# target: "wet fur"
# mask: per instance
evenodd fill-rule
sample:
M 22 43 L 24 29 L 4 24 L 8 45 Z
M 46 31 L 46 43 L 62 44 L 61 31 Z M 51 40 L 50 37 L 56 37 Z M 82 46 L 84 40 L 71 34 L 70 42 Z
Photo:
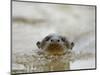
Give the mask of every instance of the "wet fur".
M 70 68 L 70 62 L 68 61 L 67 63 L 66 61 L 64 62 L 60 61 L 63 60 L 59 57 L 61 57 L 65 54 L 67 53 L 64 53 L 70 49 L 71 50 L 73 48 L 74 44 L 73 42 L 69 42 L 68 39 L 63 36 L 57 35 L 52 34 L 54 35 L 49 35 L 44 38 L 41 42 L 39 40 L 37 43 L 38 48 L 41 50 L 43 51 L 41 52 L 48 53 L 48 55 L 47 53 L 48 57 L 51 55 L 55 56 L 52 58 L 55 59 L 50 62 L 44 65 L 49 68 L 46 68 L 47 71 L 56 71 L 65 70 L 69 70 Z M 55 36 L 57 37 L 57 40 L 56 37 L 54 41 L 53 39 L 54 42 L 56 40 L 57 42 L 58 43 L 52 43 L 51 44 L 52 40 Z M 60 40 L 61 43 L 59 43 Z M 48 43 L 49 41 L 50 43 Z M 47 49 L 46 47 L 47 45 Z

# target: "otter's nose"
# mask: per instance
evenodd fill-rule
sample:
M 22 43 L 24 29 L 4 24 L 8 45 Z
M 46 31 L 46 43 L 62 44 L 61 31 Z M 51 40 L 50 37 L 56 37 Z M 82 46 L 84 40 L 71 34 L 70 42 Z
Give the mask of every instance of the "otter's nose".
M 51 42 L 60 42 L 60 40 L 58 39 L 51 39 Z

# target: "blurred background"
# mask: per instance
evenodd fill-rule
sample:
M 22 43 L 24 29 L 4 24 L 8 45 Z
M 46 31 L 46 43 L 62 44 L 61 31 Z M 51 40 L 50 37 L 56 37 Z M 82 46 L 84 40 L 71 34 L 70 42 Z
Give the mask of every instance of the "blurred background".
M 81 52 L 92 53 L 94 54 L 94 57 L 91 58 L 86 60 L 78 60 L 70 64 L 71 70 L 76 69 L 82 69 L 95 68 L 95 6 L 89 6 L 77 5 L 59 4 L 40 3 L 22 2 L 21 2 L 13 1 L 12 4 L 12 55 L 13 60 L 12 64 L 13 64 L 12 68 L 15 69 L 19 69 L 23 68 L 22 65 L 19 65 L 14 62 L 16 53 L 17 54 L 23 54 L 23 53 L 31 55 L 34 50 L 38 49 L 36 45 L 36 42 L 43 39 L 46 35 L 53 33 L 56 33 L 67 37 L 67 38 L 75 43 L 75 45 L 73 49 L 77 53 L 81 51 Z M 87 57 L 89 55 L 88 53 Z

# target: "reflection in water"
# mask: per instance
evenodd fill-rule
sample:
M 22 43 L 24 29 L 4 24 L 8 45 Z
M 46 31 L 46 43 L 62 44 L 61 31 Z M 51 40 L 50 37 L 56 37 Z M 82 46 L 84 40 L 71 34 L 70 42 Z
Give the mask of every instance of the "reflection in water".
M 64 5 L 49 4 L 35 3 L 31 3 L 17 2 L 13 2 L 13 10 L 12 15 L 13 15 L 12 34 L 12 45 L 13 43 L 12 50 L 12 68 L 14 73 L 32 72 L 36 72 L 51 71 L 54 69 L 55 70 L 62 70 L 63 67 L 66 70 L 80 69 L 95 68 L 95 7 L 93 6 L 82 6 Z M 71 57 L 69 60 L 69 57 L 65 55 L 58 58 L 63 62 L 59 63 L 61 62 L 57 60 L 55 62 L 53 61 L 55 57 L 52 56 L 46 57 L 46 55 L 38 55 L 36 52 L 38 48 L 36 46 L 36 42 L 39 40 L 41 40 L 47 35 L 51 33 L 55 33 L 60 34 L 65 36 L 70 40 L 74 41 L 75 45 L 72 51 Z M 60 69 L 56 67 L 59 65 L 60 67 L 61 65 Z M 50 65 L 54 65 L 55 66 L 50 66 Z M 49 63 L 49 65 L 46 64 Z

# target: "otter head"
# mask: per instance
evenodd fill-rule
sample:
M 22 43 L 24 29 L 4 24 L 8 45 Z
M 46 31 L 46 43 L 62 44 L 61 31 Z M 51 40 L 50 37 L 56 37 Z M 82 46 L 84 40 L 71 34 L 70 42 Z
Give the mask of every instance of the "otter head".
M 64 50 L 71 49 L 73 48 L 74 44 L 73 42 L 69 42 L 67 38 L 66 37 L 54 34 L 52 34 L 47 36 L 40 42 L 39 40 L 37 43 L 38 48 L 42 49 L 43 50 L 53 52 L 51 51 L 58 53 L 56 52 L 60 52 Z

